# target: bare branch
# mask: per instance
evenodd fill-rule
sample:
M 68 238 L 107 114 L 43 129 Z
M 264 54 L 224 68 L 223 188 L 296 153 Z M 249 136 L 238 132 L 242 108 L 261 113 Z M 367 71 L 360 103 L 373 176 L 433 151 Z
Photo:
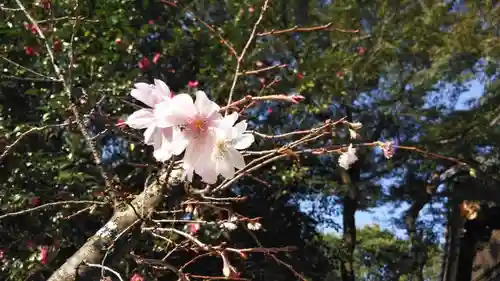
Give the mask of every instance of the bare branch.
M 58 128 L 67 126 L 71 123 L 67 122 L 66 123 L 53 125 L 48 125 L 40 127 L 35 127 L 28 130 L 20 135 L 12 144 L 8 145 L 0 156 L 0 162 L 4 159 L 13 148 L 21 142 L 21 140 L 30 134 L 34 132 L 37 132 L 42 131 L 49 128 Z
M 237 74 L 240 72 L 241 64 L 248 49 L 250 45 L 253 41 L 258 27 L 263 18 L 263 16 L 267 9 L 268 8 L 269 0 L 265 0 L 265 1 L 261 9 L 261 11 L 259 17 L 255 23 L 249 38 L 243 49 L 238 57 L 237 62 L 236 68 L 233 80 L 229 94 L 227 105 L 231 105 L 232 99 L 239 75 Z M 228 108 L 226 105 L 225 114 L 226 116 L 228 112 Z
M 73 281 L 77 278 L 76 274 L 88 269 L 82 265 L 84 261 L 95 264 L 99 263 L 103 255 L 102 248 L 106 248 L 112 245 L 116 237 L 120 235 L 139 219 L 140 219 L 136 210 L 145 210 L 149 212 L 153 211 L 163 200 L 168 191 L 180 183 L 182 176 L 182 170 L 175 170 L 170 173 L 172 164 L 160 178 L 151 184 L 129 204 L 116 211 L 112 218 L 98 231 L 91 237 L 87 241 L 83 246 L 58 269 L 57 269 L 47 281 Z
M 257 34 L 257 36 L 262 37 L 262 36 L 277 35 L 286 33 L 299 32 L 310 32 L 314 31 L 327 30 L 332 28 L 333 22 L 324 25 L 309 27 L 304 27 L 294 26 L 294 27 L 282 30 L 273 30 Z M 358 33 L 361 31 L 358 29 L 353 30 L 347 29 L 337 28 L 333 28 L 334 30 L 345 33 Z
M 105 205 L 109 203 L 100 201 L 85 200 L 72 200 L 68 201 L 63 201 L 47 203 L 36 207 L 20 211 L 0 215 L 0 219 L 2 219 L 8 217 L 16 216 L 25 214 L 45 209 L 56 206 L 63 205 L 75 205 L 84 204 L 101 205 Z

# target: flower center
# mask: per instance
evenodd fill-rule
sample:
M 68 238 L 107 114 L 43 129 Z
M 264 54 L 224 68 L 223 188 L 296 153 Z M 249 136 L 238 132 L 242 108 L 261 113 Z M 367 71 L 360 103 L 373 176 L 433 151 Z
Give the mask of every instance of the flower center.
M 228 151 L 228 142 L 225 140 L 217 140 L 215 144 L 216 151 L 215 155 L 216 159 L 224 159 Z
M 198 119 L 194 120 L 193 125 L 193 126 L 196 130 L 203 131 L 205 130 L 205 122 L 203 120 Z

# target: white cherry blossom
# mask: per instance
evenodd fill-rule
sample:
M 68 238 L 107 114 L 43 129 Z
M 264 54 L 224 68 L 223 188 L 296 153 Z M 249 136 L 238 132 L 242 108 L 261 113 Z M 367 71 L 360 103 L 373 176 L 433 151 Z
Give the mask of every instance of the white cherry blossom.
M 250 230 L 256 231 L 260 229 L 261 229 L 262 225 L 258 222 L 250 222 L 247 224 L 247 228 Z
M 352 147 L 352 144 L 350 144 L 347 151 L 343 153 L 342 154 L 339 158 L 338 160 L 339 166 L 340 166 L 345 169 L 348 170 L 352 164 L 358 160 L 357 156 L 355 155 L 356 151 L 356 149 Z
M 191 180 L 194 171 L 199 162 L 206 161 L 206 155 L 208 157 L 215 140 L 214 129 L 223 116 L 219 113 L 220 108 L 217 104 L 210 100 L 203 91 L 196 91 L 196 102 L 187 94 L 182 94 L 176 95 L 168 105 L 161 104 L 160 108 L 169 113 L 163 115 L 159 125 L 161 127 L 167 127 L 178 126 L 181 128 L 181 132 L 173 144 L 175 152 L 181 152 L 185 149 L 183 161 L 183 167 L 189 180 Z
M 154 157 L 159 161 L 167 161 L 172 155 L 172 151 L 171 146 L 174 135 L 179 134 L 173 126 L 165 126 L 159 127 L 160 116 L 166 115 L 167 104 L 171 103 L 172 95 L 168 86 L 161 80 L 155 78 L 154 84 L 140 83 L 134 84 L 135 88 L 131 92 L 132 96 L 149 107 L 138 110 L 127 118 L 126 124 L 132 128 L 139 129 L 146 129 L 144 133 L 144 142 L 148 145 L 154 146 Z
M 200 162 L 195 165 L 195 170 L 197 174 L 199 174 L 206 183 L 215 183 L 219 174 L 226 178 L 232 178 L 235 174 L 235 168 L 240 169 L 245 168 L 245 162 L 243 157 L 238 150 L 247 149 L 254 141 L 254 135 L 245 133 L 247 126 L 245 119 L 235 125 L 234 124 L 238 118 L 238 113 L 232 113 L 221 120 L 217 122 L 217 126 L 214 130 L 213 133 L 215 137 L 209 157 L 209 161 Z

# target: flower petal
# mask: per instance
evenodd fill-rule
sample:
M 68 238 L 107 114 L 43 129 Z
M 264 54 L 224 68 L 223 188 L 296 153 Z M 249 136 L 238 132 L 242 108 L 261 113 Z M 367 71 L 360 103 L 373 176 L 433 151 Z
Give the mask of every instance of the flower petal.
M 156 114 L 163 116 L 159 122 L 159 126 L 172 126 L 183 125 L 187 124 L 192 117 L 196 114 L 196 109 L 192 99 L 189 95 L 185 94 L 179 94 L 172 98 L 168 105 L 162 103 L 157 106 L 158 113 Z M 161 110 L 165 110 L 165 112 L 160 112 Z
M 236 130 L 237 135 L 239 135 L 243 134 L 246 130 L 248 125 L 246 121 L 247 120 L 242 120 L 234 126 L 235 132 Z
M 240 150 L 248 148 L 254 141 L 255 139 L 253 134 L 242 134 L 242 135 L 232 140 L 233 145 L 236 149 Z
M 208 98 L 205 92 L 201 91 L 197 91 L 196 93 L 196 97 L 195 106 L 198 113 L 203 116 L 207 117 L 213 114 L 214 111 L 218 111 L 220 108 L 218 105 L 209 99 Z
M 234 167 L 230 161 L 229 156 L 230 155 L 225 155 L 225 157 L 217 161 L 216 162 L 216 170 L 217 174 L 221 174 L 224 177 L 228 179 L 233 178 L 235 173 L 235 171 Z
M 158 79 L 154 79 L 155 87 L 155 88 L 153 91 L 154 93 L 162 98 L 162 100 L 166 99 L 170 99 L 171 93 L 170 89 L 169 88 L 162 80 Z
M 246 166 L 245 163 L 244 158 L 241 153 L 234 148 L 232 147 L 230 147 L 227 152 L 229 157 L 228 157 L 232 165 L 238 169 L 242 169 Z
M 173 127 L 172 146 L 172 153 L 175 155 L 180 155 L 186 148 L 189 144 L 189 141 L 185 136 L 180 130 L 178 127 Z
M 197 167 L 196 172 L 202 179 L 205 183 L 211 184 L 215 184 L 217 181 L 218 176 L 215 168 L 213 163 L 212 163 L 206 162 L 208 163 L 205 163 L 201 166 Z
M 156 99 L 152 92 L 153 88 L 149 85 L 145 83 L 138 83 L 134 85 L 136 85 L 136 89 L 131 90 L 131 95 L 136 99 L 140 101 L 146 105 L 150 107 L 154 107 L 156 100 Z
M 154 145 L 156 144 L 155 148 L 159 147 L 161 144 L 162 140 L 161 131 L 153 124 L 149 126 L 148 126 L 146 130 L 144 132 L 144 140 L 145 144 L 150 145 Z
M 136 111 L 128 117 L 125 123 L 129 126 L 135 129 L 143 129 L 149 127 L 155 121 L 155 117 L 152 109 L 141 109 L 137 111 Z

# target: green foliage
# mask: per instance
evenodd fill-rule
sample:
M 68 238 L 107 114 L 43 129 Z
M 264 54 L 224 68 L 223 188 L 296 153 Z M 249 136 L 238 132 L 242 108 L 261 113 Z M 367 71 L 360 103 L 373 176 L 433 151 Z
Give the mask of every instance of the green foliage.
M 39 204 L 68 200 L 109 200 L 101 173 L 70 112 L 69 103 L 73 102 L 84 116 L 89 134 L 95 138 L 103 163 L 102 167 L 123 189 L 123 202 L 141 191 L 148 174 L 161 168 L 152 158 L 151 149 L 140 142 L 141 132 L 117 128 L 116 123 L 138 107 L 128 93 L 133 83 L 161 78 L 176 92 L 193 92 L 185 86 L 196 79 L 212 99 L 225 105 L 235 70 L 236 59 L 218 37 L 192 14 L 209 24 L 239 52 L 245 46 L 263 1 L 188 0 L 181 1 L 182 7 L 173 7 L 159 1 L 108 0 L 104 1 L 53 1 L 50 10 L 38 6 L 32 1 L 21 1 L 42 27 L 50 48 L 62 48 L 55 52 L 55 60 L 74 92 L 66 93 L 55 75 L 42 39 L 24 25 L 29 22 L 13 0 L 0 4 L 0 152 L 9 151 L 0 162 L 0 204 L 2 214 L 33 207 L 33 198 L 39 199 Z M 350 114 L 353 120 L 363 122 L 360 143 L 392 139 L 405 146 L 417 146 L 422 150 L 460 159 L 469 165 L 467 177 L 475 178 L 474 184 L 491 190 L 499 183 L 498 113 L 500 51 L 498 1 L 392 1 L 345 0 L 333 1 L 273 0 L 257 32 L 288 29 L 294 26 L 318 26 L 333 22 L 330 28 L 257 37 L 242 63 L 242 70 L 252 70 L 278 63 L 288 67 L 241 77 L 236 87 L 234 100 L 248 95 L 298 93 L 306 97 L 305 102 L 294 106 L 273 102 L 260 103 L 245 112 L 253 128 L 267 134 L 276 134 L 318 126 L 328 119 L 335 120 Z M 295 244 L 300 250 L 282 257 L 299 272 L 312 280 L 336 280 L 340 273 L 326 271 L 342 258 L 343 246 L 337 237 L 326 236 L 330 249 L 325 253 L 323 241 L 316 240 L 318 227 L 335 227 L 342 207 L 340 198 L 350 191 L 339 175 L 336 155 L 304 155 L 267 166 L 250 177 L 243 178 L 227 195 L 247 195 L 249 200 L 231 207 L 250 217 L 262 217 L 265 230 L 256 236 L 268 248 Z M 21 216 L 0 219 L 0 248 L 4 249 L 0 280 L 44 280 L 102 226 L 113 211 L 108 205 L 79 213 L 83 206 L 55 207 Z M 387 204 L 416 203 L 432 176 L 445 170 L 455 163 L 429 154 L 399 149 L 393 159 L 387 160 L 375 150 L 360 149 L 358 210 Z M 358 247 L 355 251 L 356 273 L 360 280 L 408 280 L 412 265 L 410 243 L 374 226 L 359 231 Z M 256 280 L 290 280 L 296 277 L 286 268 L 261 255 L 253 255 L 237 265 L 244 276 Z M 137 252 L 160 260 L 172 246 L 145 235 L 133 233 L 123 239 Z M 467 110 L 453 110 L 461 94 L 469 90 L 472 80 L 481 80 L 486 93 Z M 206 242 L 220 242 L 225 234 L 235 246 L 250 247 L 257 243 L 245 233 L 224 233 L 204 228 Z M 158 277 L 150 268 L 137 264 L 127 252 L 116 266 L 127 277 L 138 271 L 151 278 L 172 278 L 168 273 Z M 428 280 L 436 280 L 439 252 L 431 238 L 424 274 Z M 202 274 L 220 275 L 219 260 L 204 259 L 188 270 Z M 317 147 L 335 147 L 352 141 L 346 132 L 318 139 Z M 37 257 L 42 245 L 59 246 L 51 261 L 43 266 Z M 446 221 L 445 212 L 432 212 L 434 222 L 419 221 L 418 229 L 433 233 L 433 223 Z M 452 183 L 442 182 L 446 192 L 429 200 L 426 204 L 442 204 L 454 191 Z M 259 140 L 254 149 L 271 149 L 282 142 Z M 9 146 L 30 128 L 40 128 L 26 135 L 14 147 Z M 179 264 L 192 258 L 189 254 L 180 254 L 174 257 Z M 379 180 L 395 177 L 393 184 L 386 189 Z M 148 66 L 142 69 L 137 66 L 143 57 L 149 60 Z M 280 82 L 263 88 L 278 76 Z M 32 248 L 25 246 L 30 239 L 36 245 Z M 305 201 L 313 207 L 299 209 Z M 165 201 L 164 208 L 172 207 Z

